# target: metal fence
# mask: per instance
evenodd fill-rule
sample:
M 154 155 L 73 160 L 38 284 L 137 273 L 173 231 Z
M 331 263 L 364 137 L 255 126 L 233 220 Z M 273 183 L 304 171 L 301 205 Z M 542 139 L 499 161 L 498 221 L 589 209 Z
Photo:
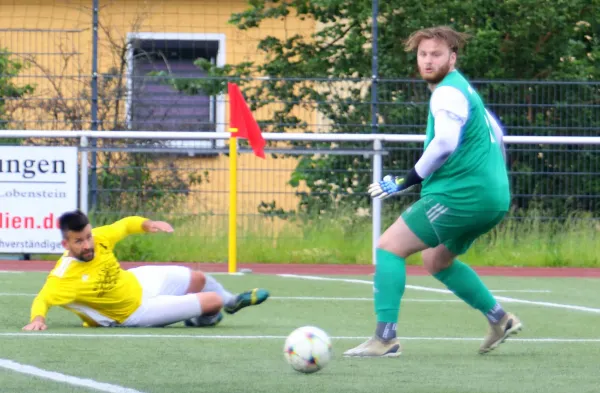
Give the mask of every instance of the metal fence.
M 278 22 L 254 32 L 235 30 L 226 23 L 232 13 L 244 10 L 245 2 L 214 3 L 210 7 L 190 2 L 151 0 L 142 3 L 93 0 L 52 0 L 30 7 L 15 0 L 1 3 L 0 56 L 15 62 L 0 69 L 5 94 L 0 105 L 0 128 L 14 130 L 163 131 L 161 140 L 140 138 L 112 139 L 89 137 L 83 149 L 89 160 L 87 204 L 98 215 L 176 212 L 220 217 L 226 214 L 228 167 L 224 139 L 204 137 L 178 139 L 176 132 L 226 132 L 227 102 L 222 88 L 228 79 L 209 78 L 194 62 L 199 58 L 218 66 L 257 60 L 256 43 L 268 36 L 284 37 L 305 33 L 312 27 L 301 21 Z M 379 79 L 375 68 L 374 78 L 343 79 L 321 78 L 252 78 L 236 80 L 242 86 L 264 133 L 288 132 L 422 135 L 425 126 L 429 93 L 424 82 L 415 79 Z M 243 153 L 240 162 L 239 212 L 243 225 L 295 214 L 314 215 L 344 207 L 360 218 L 371 208 L 363 190 L 373 175 L 373 142 L 341 141 L 333 137 L 328 141 L 269 141 L 268 160 L 262 161 Z M 600 157 L 596 144 L 512 144 L 508 150 L 514 199 L 511 217 L 518 220 L 533 214 L 539 218 L 560 220 L 575 214 L 596 220 L 600 215 Z M 474 84 L 488 107 L 503 121 L 508 136 L 597 136 L 600 129 L 600 83 L 586 82 L 474 80 Z M 420 142 L 382 143 L 382 173 L 401 172 L 411 167 L 422 151 Z M 79 144 L 78 140 L 39 136 L 35 138 L 1 139 L 0 144 Z M 386 204 L 382 217 L 393 217 L 401 206 Z M 281 224 L 260 228 L 264 236 L 275 236 Z M 217 219 L 212 220 L 216 228 L 222 223 Z
M 110 142 L 90 139 L 90 206 L 98 212 L 113 209 L 117 195 L 137 189 L 141 192 L 149 186 L 161 188 L 166 193 L 190 189 L 199 184 L 212 184 L 215 197 L 226 184 L 217 182 L 218 172 L 228 170 L 221 154 L 225 153 L 223 140 L 204 138 L 193 140 L 179 140 L 174 136 L 176 131 L 190 131 L 188 127 L 178 127 L 172 123 L 189 121 L 173 114 L 168 116 L 168 126 L 144 123 L 148 128 L 139 131 L 162 131 L 165 136 L 161 142 L 143 140 Z M 513 181 L 514 204 L 516 209 L 541 209 L 546 217 L 560 218 L 582 209 L 596 216 L 600 213 L 600 181 L 596 179 L 600 173 L 600 158 L 596 147 L 530 145 L 526 146 L 511 146 L 509 163 Z M 507 135 L 524 136 L 597 136 L 600 125 L 600 84 L 493 81 L 475 81 L 489 107 L 504 123 Z M 270 196 L 253 202 L 253 215 L 260 202 L 270 203 L 271 209 L 294 209 L 297 189 L 291 186 L 300 179 L 312 194 L 303 198 L 315 200 L 319 194 L 325 201 L 329 194 L 351 199 L 335 188 L 354 190 L 365 182 L 345 176 L 345 171 L 351 167 L 356 176 L 366 175 L 370 168 L 359 157 L 373 147 L 350 142 L 333 144 L 341 151 L 325 159 L 316 160 L 310 156 L 317 149 L 320 154 L 331 145 L 307 141 L 292 142 L 293 152 L 274 153 L 269 160 L 257 163 L 261 177 L 252 177 L 273 187 L 262 191 Z M 349 101 L 339 95 L 330 97 L 329 101 L 298 101 L 285 116 L 274 116 L 272 111 L 289 102 L 270 102 L 261 107 L 252 94 L 248 96 L 249 104 L 260 106 L 254 111 L 265 134 L 281 131 L 291 132 L 350 133 L 364 134 L 372 132 L 368 123 L 369 99 Z M 422 134 L 425 127 L 427 104 L 425 85 L 417 80 L 381 81 L 381 87 L 380 114 L 382 120 L 377 131 L 382 134 Z M 419 142 L 397 146 L 385 146 L 384 167 L 386 171 L 403 171 L 411 167 L 421 154 L 422 146 Z M 339 91 L 341 86 L 358 86 L 358 81 L 328 81 L 301 79 L 270 81 L 254 80 L 250 83 L 313 84 L 328 95 Z M 125 174 L 129 171 L 138 171 L 156 160 L 147 152 L 160 157 L 166 168 L 162 171 L 138 173 L 138 177 L 153 177 L 155 185 L 141 178 L 130 179 Z M 57 121 L 49 123 L 54 128 L 66 125 L 58 120 L 66 118 L 47 112 L 51 107 L 36 102 L 32 110 L 41 111 Z M 216 118 L 210 131 L 224 131 L 227 122 L 224 117 L 219 123 Z M 137 129 L 123 124 L 126 114 L 118 112 L 122 119 L 113 123 L 124 127 L 106 131 Z M 328 184 L 321 184 L 315 172 L 320 171 L 333 171 L 323 180 Z M 392 98 L 392 91 L 405 93 L 404 99 Z M 75 130 L 82 124 L 74 123 L 62 129 Z M 215 104 L 225 106 L 220 110 L 225 114 L 226 100 L 222 99 Z M 129 207 L 138 209 L 148 204 L 139 202 Z M 10 128 L 25 124 L 14 120 Z M 163 98 L 159 95 L 152 99 L 162 103 Z M 280 180 L 274 184 L 268 177 L 276 177 Z M 104 129 L 107 121 L 102 120 L 99 128 Z M 353 115 L 347 117 L 349 106 Z M 175 101 L 175 107 L 184 105 Z M 210 178 L 203 175 L 207 170 Z M 58 143 L 54 140 L 44 143 Z
M 402 156 L 407 163 L 416 155 L 409 144 L 422 144 L 424 135 L 357 134 L 294 134 L 273 133 L 264 135 L 270 144 L 265 161 L 255 157 L 248 148 L 241 149 L 238 168 L 237 215 L 240 237 L 252 236 L 277 241 L 283 236 L 301 238 L 304 224 L 324 218 L 343 226 L 368 225 L 375 245 L 383 226 L 395 219 L 399 212 L 419 197 L 416 193 L 384 202 L 371 200 L 366 193 L 366 185 L 388 173 L 397 173 L 410 168 L 390 164 L 395 156 Z M 46 145 L 79 146 L 81 169 L 79 187 L 79 207 L 88 211 L 91 190 L 88 182 L 91 172 L 89 157 L 92 151 L 103 155 L 110 163 L 97 172 L 102 187 L 98 196 L 98 204 L 91 212 L 97 222 L 105 222 L 129 214 L 140 214 L 196 223 L 195 236 L 206 241 L 227 235 L 230 169 L 224 151 L 207 159 L 183 158 L 173 146 L 164 147 L 166 135 L 160 132 L 5 131 L 0 144 L 5 145 L 11 140 L 19 145 Z M 544 221 L 550 219 L 565 221 L 569 219 L 598 221 L 599 215 L 598 183 L 594 171 L 571 172 L 562 170 L 549 173 L 541 167 L 529 172 L 510 172 L 512 190 L 524 184 L 531 187 L 531 194 L 514 194 L 513 208 L 508 220 Z M 569 154 L 597 156 L 600 137 L 507 136 L 505 141 L 511 159 L 525 151 L 533 151 L 529 165 L 535 169 L 537 160 L 559 166 Z M 229 133 L 201 133 L 179 132 L 172 135 L 181 141 L 194 141 L 198 139 L 226 140 Z M 89 141 L 95 137 L 100 141 L 96 146 L 90 146 Z M 313 146 L 300 149 L 291 142 Z M 185 153 L 190 148 L 182 147 L 179 153 Z M 520 200 L 527 200 L 521 207 Z

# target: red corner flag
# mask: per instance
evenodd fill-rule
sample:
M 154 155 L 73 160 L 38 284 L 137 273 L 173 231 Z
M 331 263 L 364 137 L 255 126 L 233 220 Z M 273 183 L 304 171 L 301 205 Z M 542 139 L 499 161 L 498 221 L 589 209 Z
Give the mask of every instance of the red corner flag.
M 234 83 L 228 82 L 228 91 L 230 103 L 230 128 L 235 128 L 237 131 L 234 136 L 248 139 L 250 145 L 256 156 L 263 158 L 265 158 L 264 151 L 265 142 L 260 129 L 249 108 L 238 86 Z

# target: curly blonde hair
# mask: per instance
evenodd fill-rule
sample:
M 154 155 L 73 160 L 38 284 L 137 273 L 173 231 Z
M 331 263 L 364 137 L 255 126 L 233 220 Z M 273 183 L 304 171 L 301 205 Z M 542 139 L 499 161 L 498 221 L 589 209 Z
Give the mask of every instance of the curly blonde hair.
M 405 43 L 405 51 L 410 52 L 416 50 L 423 39 L 438 39 L 446 42 L 452 52 L 458 53 L 458 50 L 463 48 L 470 36 L 465 33 L 458 32 L 448 26 L 437 26 L 435 27 L 427 28 L 416 31 L 409 36 Z

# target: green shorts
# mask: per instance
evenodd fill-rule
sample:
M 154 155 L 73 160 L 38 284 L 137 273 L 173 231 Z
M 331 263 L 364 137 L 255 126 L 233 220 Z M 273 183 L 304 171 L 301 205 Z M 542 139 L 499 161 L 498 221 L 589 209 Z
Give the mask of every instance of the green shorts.
M 443 205 L 430 196 L 426 196 L 412 205 L 401 215 L 407 225 L 419 239 L 432 248 L 443 244 L 452 252 L 458 255 L 466 253 L 476 239 L 496 226 L 506 215 L 507 211 L 468 211 L 452 209 Z

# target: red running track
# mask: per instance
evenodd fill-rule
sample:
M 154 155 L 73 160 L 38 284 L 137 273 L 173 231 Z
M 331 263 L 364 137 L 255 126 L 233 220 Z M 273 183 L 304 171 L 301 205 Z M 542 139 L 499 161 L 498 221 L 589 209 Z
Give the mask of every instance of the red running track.
M 289 274 L 312 275 L 371 275 L 375 268 L 371 265 L 343 265 L 321 264 L 276 264 L 242 263 L 238 265 L 238 269 L 251 269 L 253 273 L 264 274 Z M 478 274 L 486 276 L 535 277 L 575 277 L 600 278 L 600 268 L 546 268 L 514 267 L 474 267 Z M 51 261 L 34 261 L 0 260 L 0 271 L 39 271 L 46 272 L 51 270 L 55 263 Z M 208 272 L 227 272 L 227 263 L 163 263 L 141 262 L 120 262 L 123 268 L 129 268 L 137 266 L 153 264 L 171 264 L 191 267 Z M 407 269 L 407 275 L 426 275 L 427 273 L 422 266 L 415 266 L 409 265 Z

